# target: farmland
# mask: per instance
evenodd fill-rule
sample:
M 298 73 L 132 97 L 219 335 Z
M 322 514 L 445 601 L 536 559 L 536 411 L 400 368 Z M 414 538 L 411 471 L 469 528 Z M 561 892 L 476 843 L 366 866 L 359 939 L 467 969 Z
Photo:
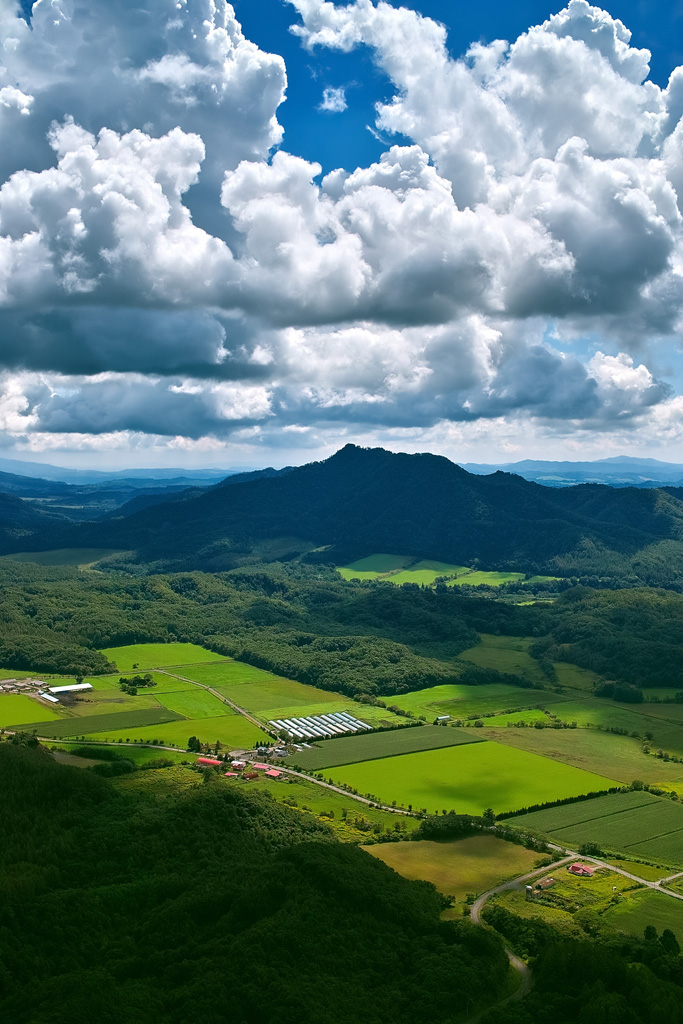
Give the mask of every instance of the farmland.
M 28 730 L 36 730 L 39 735 L 51 738 L 57 738 L 98 734 L 106 730 L 116 732 L 115 740 L 121 736 L 121 729 L 132 735 L 131 730 L 147 726 L 160 726 L 164 724 L 183 720 L 181 715 L 161 707 L 156 707 L 115 713 L 90 715 L 84 718 L 73 717 L 49 722 L 30 723 L 23 726 Z
M 607 850 L 623 852 L 635 857 L 650 859 L 666 865 L 683 865 L 683 807 L 680 803 L 657 797 L 642 791 L 611 795 L 567 806 L 544 810 L 509 819 L 512 826 L 547 834 L 553 842 L 576 848 L 583 843 L 592 842 Z
M 0 729 L 23 725 L 40 717 L 41 721 L 51 721 L 58 720 L 60 716 L 49 707 L 41 701 L 22 694 L 0 694 Z
M 502 882 L 533 870 L 541 859 L 538 853 L 491 836 L 473 836 L 461 840 L 441 842 L 422 840 L 413 842 L 381 843 L 366 847 L 367 851 L 407 878 L 425 880 L 433 883 L 440 892 L 462 902 L 470 892 L 477 895 Z
M 213 745 L 218 740 L 225 749 L 249 749 L 259 743 L 269 739 L 267 735 L 240 715 L 226 714 L 214 718 L 182 719 L 178 715 L 159 724 L 131 726 L 126 728 L 124 735 L 114 723 L 106 726 L 100 731 L 88 732 L 88 738 L 117 741 L 123 735 L 132 741 L 143 742 L 159 741 L 166 745 L 185 748 L 189 737 L 195 734 L 202 742 Z
M 121 674 L 135 670 L 145 671 L 149 669 L 221 661 L 220 656 L 197 645 L 186 643 L 148 643 L 102 649 L 101 653 L 110 661 L 114 663 Z
M 530 708 L 540 704 L 544 706 L 560 702 L 562 698 L 556 694 L 518 687 L 500 683 L 494 683 L 477 686 L 458 684 L 444 684 L 405 694 L 384 696 L 382 699 L 418 716 L 423 715 L 429 719 L 446 713 L 455 719 L 464 719 L 471 715 L 493 712 L 504 712 Z
M 499 586 L 504 583 L 511 582 L 516 582 L 524 579 L 524 573 L 508 572 L 484 571 L 473 571 L 447 582 L 447 586 L 479 586 L 483 585 L 492 586 Z
M 337 572 L 346 580 L 382 580 L 399 585 L 410 583 L 426 586 L 432 586 L 436 580 L 445 577 L 447 586 L 489 586 L 498 587 L 505 583 L 522 581 L 526 578 L 524 573 L 475 570 L 467 566 L 432 560 L 419 560 L 410 556 L 377 553 L 357 560 L 344 566 L 337 566 Z M 529 579 L 529 583 L 551 583 L 558 577 L 544 576 L 536 576 Z
M 553 800 L 608 788 L 616 783 L 608 779 L 519 750 L 494 743 L 476 743 L 425 752 L 408 754 L 337 768 L 332 773 L 334 778 L 356 789 L 362 794 L 370 793 L 389 803 L 394 800 L 400 805 L 426 809 L 431 813 L 440 813 L 442 809 L 453 809 L 461 813 L 481 814 L 485 808 L 492 807 L 496 813 L 547 800 Z
M 291 759 L 305 770 L 314 770 L 394 756 L 405 753 L 435 749 L 469 743 L 477 741 L 478 737 L 463 730 L 433 726 L 425 726 L 378 733 L 344 737 L 321 742 L 311 749 L 298 752 Z
M 194 689 L 162 694 L 160 699 L 163 706 L 189 719 L 198 719 L 213 718 L 223 715 L 231 715 L 236 714 L 229 706 L 207 691 L 195 687 Z
M 540 686 L 547 685 L 548 681 L 541 670 L 538 662 L 528 654 L 528 649 L 534 640 L 526 637 L 500 637 L 489 634 L 481 634 L 481 643 L 462 652 L 458 657 L 459 661 L 471 663 L 483 668 L 490 668 L 500 672 L 518 675 Z
M 683 939 L 683 901 L 676 900 L 648 889 L 633 895 L 630 899 L 607 910 L 604 916 L 605 920 L 613 927 L 641 937 L 646 925 L 652 925 L 660 932 L 668 928 L 676 934 L 679 940 Z

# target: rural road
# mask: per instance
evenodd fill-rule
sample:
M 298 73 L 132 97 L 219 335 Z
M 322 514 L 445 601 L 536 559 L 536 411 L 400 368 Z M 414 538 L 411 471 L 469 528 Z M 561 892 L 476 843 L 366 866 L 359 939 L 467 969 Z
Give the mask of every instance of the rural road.
M 156 669 L 155 671 L 173 678 L 192 683 L 210 693 L 237 713 L 245 718 L 260 729 L 264 728 L 263 723 L 244 709 L 226 697 L 214 688 L 206 684 L 204 684 L 164 669 Z

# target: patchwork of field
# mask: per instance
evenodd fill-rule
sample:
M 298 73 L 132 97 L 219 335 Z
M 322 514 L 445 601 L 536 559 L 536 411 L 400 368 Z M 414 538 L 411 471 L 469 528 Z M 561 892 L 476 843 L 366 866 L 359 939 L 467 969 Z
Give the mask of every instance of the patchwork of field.
M 653 925 L 659 933 L 668 928 L 675 933 L 679 941 L 683 940 L 683 902 L 649 889 L 637 893 L 628 900 L 607 910 L 604 915 L 605 919 L 611 926 L 641 937 L 646 926 Z
M 429 718 L 447 714 L 454 719 L 465 719 L 471 715 L 499 712 L 503 713 L 535 707 L 540 704 L 547 706 L 561 702 L 563 698 L 557 694 L 496 683 L 477 686 L 457 684 L 445 684 L 399 695 L 384 695 L 381 699 L 417 716 L 422 715 Z
M 162 724 L 144 725 L 126 728 L 125 733 L 120 732 L 115 723 L 105 726 L 101 731 L 88 733 L 88 738 L 115 741 L 123 735 L 132 741 L 149 742 L 156 740 L 165 745 L 185 748 L 190 736 L 197 736 L 202 742 L 214 745 L 217 739 L 225 749 L 249 749 L 265 741 L 269 741 L 270 737 L 243 717 L 235 714 L 227 714 L 215 718 L 189 719 L 180 720 L 180 716 L 168 719 Z
M 319 769 L 372 760 L 412 752 L 443 748 L 477 741 L 480 737 L 461 729 L 447 728 L 436 726 L 423 726 L 377 733 L 336 738 L 321 742 L 315 746 L 292 755 L 291 760 L 304 769 L 315 771 Z
M 447 582 L 447 586 L 461 586 L 463 585 L 474 586 L 486 585 L 491 586 L 499 586 L 504 583 L 511 582 L 516 582 L 524 579 L 524 573 L 487 571 L 473 571 Z
M 188 719 L 197 719 L 214 718 L 225 715 L 234 715 L 235 713 L 229 706 L 207 691 L 196 687 L 190 690 L 185 690 L 172 693 L 165 693 L 161 695 L 162 704 L 170 710 L 174 711 Z
M 419 560 L 410 556 L 377 553 L 360 559 L 345 566 L 337 567 L 339 574 L 346 580 L 370 580 L 381 579 L 399 585 L 406 583 L 413 583 L 431 587 L 438 578 L 448 577 L 447 586 L 461 585 L 478 586 L 482 585 L 497 586 L 507 582 L 524 580 L 525 573 L 474 570 L 470 567 L 433 560 Z M 544 577 L 538 576 L 531 578 L 528 582 L 552 582 L 557 577 Z
M 544 675 L 537 661 L 528 654 L 528 649 L 533 642 L 533 638 L 521 637 L 506 637 L 487 634 L 481 634 L 481 643 L 462 652 L 458 657 L 458 661 L 467 662 L 482 668 L 494 669 L 500 672 L 515 674 L 540 686 L 548 686 L 548 680 Z
M 477 895 L 507 880 L 533 870 L 541 859 L 538 853 L 491 836 L 473 836 L 455 841 L 437 842 L 424 840 L 402 843 L 379 843 L 365 847 L 367 852 L 381 860 L 404 877 L 432 882 L 441 893 L 462 902 L 469 893 Z
M 481 733 L 487 738 L 507 746 L 532 752 L 557 761 L 616 779 L 621 784 L 629 784 L 637 778 L 651 785 L 666 784 L 683 789 L 683 765 L 657 758 L 643 753 L 640 740 L 591 729 L 540 729 L 488 728 L 484 719 L 485 725 Z M 551 708 L 562 717 L 561 706 Z
M 63 718 L 57 721 L 44 721 L 26 724 L 24 728 L 28 731 L 36 731 L 41 737 L 56 738 L 99 734 L 105 730 L 116 731 L 115 739 L 122 735 L 121 730 L 126 730 L 126 734 L 132 736 L 131 730 L 146 726 L 156 726 L 185 719 L 181 715 L 162 707 L 156 707 L 106 714 L 95 714 L 84 717 Z
M 586 696 L 585 700 L 569 700 L 551 709 L 561 720 L 569 722 L 575 721 L 581 727 L 601 725 L 604 729 L 616 728 L 625 730 L 628 735 L 635 733 L 642 739 L 647 733 L 651 734 L 650 741 L 652 746 L 676 754 L 683 753 L 683 724 L 679 719 L 683 710 L 682 706 L 674 704 L 636 704 L 630 705 L 618 704 L 611 701 Z
M 200 646 L 188 643 L 152 643 L 150 644 L 140 644 L 102 649 L 101 653 L 110 661 L 116 664 L 119 673 L 185 665 L 192 665 L 204 662 L 216 662 L 222 660 L 220 656 Z
M 635 791 L 610 795 L 563 807 L 547 809 L 510 819 L 510 825 L 549 836 L 553 841 L 571 848 L 589 842 L 597 843 L 603 849 L 626 852 L 632 856 L 648 858 L 663 864 L 676 866 L 683 861 L 683 806 L 679 802 L 657 797 L 643 791 Z
M 166 750 L 159 750 L 152 747 L 137 746 L 123 743 L 120 736 L 116 749 L 116 754 L 126 758 L 137 765 L 142 766 L 161 758 L 172 761 L 177 764 L 194 761 L 198 757 L 195 753 Z M 102 757 L 89 758 L 88 752 L 100 753 L 96 745 L 90 746 L 80 741 L 60 741 L 50 745 L 51 751 L 74 757 L 70 763 L 77 764 L 84 760 L 88 763 L 102 763 Z M 85 759 L 74 755 L 81 751 L 86 752 Z
M 193 689 L 195 685 L 190 681 L 186 681 L 159 671 L 149 672 L 156 684 L 152 687 L 139 689 L 138 693 L 154 695 L 166 692 L 175 692 L 180 690 Z M 147 670 L 139 670 L 135 669 L 103 676 L 86 677 L 83 681 L 91 684 L 98 697 L 107 692 L 119 691 L 119 678 L 131 678 L 137 674 L 147 674 Z
M 497 813 L 539 803 L 606 789 L 617 784 L 613 780 L 501 744 L 487 742 L 469 744 L 426 752 L 414 753 L 335 768 L 331 773 L 333 778 L 354 788 L 363 795 L 371 794 L 387 804 L 395 800 L 398 804 L 439 814 L 443 809 L 480 815 L 489 806 Z
M 547 725 L 550 721 L 547 714 L 542 710 L 535 709 L 531 710 L 524 710 L 502 714 L 497 714 L 491 717 L 476 719 L 476 721 L 482 721 L 483 725 L 492 728 L 496 728 L 519 725 L 528 726 L 532 726 L 536 722 L 541 722 Z M 469 721 L 468 726 L 472 726 L 473 722 Z

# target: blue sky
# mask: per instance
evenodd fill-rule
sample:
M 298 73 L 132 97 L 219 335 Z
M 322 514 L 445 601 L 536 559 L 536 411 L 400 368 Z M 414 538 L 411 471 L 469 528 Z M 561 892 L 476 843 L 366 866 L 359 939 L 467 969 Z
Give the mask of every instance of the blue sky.
M 626 453 L 679 460 L 683 436 L 683 72 L 671 74 L 683 61 L 683 2 L 615 2 L 607 10 L 576 0 L 552 8 L 536 3 L 457 5 L 421 0 L 403 7 L 357 0 L 346 6 L 315 0 L 205 0 L 154 0 L 117 6 L 101 0 L 38 0 L 28 27 L 19 7 L 0 20 L 0 448 L 5 456 L 82 465 L 280 465 L 323 457 L 347 442 L 440 452 L 461 461 L 512 461 L 521 457 L 593 458 Z

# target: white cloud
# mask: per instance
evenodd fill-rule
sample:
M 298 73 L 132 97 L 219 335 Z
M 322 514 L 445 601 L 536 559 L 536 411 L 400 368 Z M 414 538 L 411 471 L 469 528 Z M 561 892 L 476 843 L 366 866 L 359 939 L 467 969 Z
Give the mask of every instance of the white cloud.
M 344 87 L 328 87 L 323 89 L 323 96 L 318 108 L 321 111 L 333 113 L 340 113 L 346 110 L 348 106 Z

